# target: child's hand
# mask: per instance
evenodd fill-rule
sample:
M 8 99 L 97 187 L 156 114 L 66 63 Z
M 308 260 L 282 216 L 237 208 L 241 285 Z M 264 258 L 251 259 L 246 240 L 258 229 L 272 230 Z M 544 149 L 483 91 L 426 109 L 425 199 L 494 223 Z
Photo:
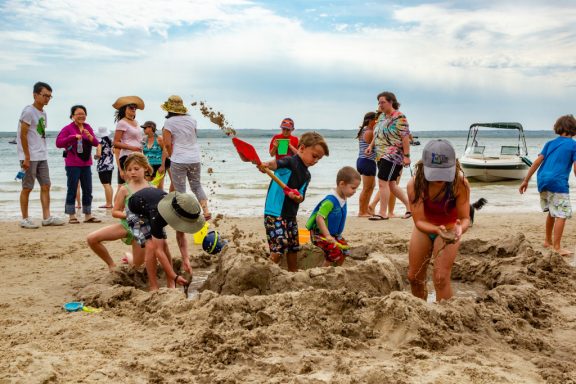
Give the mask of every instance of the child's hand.
M 523 180 L 519 188 L 519 193 L 522 194 L 525 192 L 526 192 L 528 186 L 528 182 L 527 180 Z
M 190 262 L 188 258 L 182 260 L 182 267 L 188 274 L 192 275 L 192 268 Z
M 457 237 L 456 232 L 450 231 L 448 231 L 442 224 L 439 228 L 438 235 L 443 239 L 446 244 L 452 244 L 456 242 L 457 241 Z M 459 219 L 456 224 L 459 225 Z M 460 229 L 460 235 L 461 233 L 461 227 Z
M 460 239 L 462 235 L 462 228 L 460 219 L 457 219 L 454 229 L 455 237 L 455 242 L 458 242 Z
M 291 199 L 298 203 L 302 202 L 303 200 L 302 196 L 299 192 L 299 191 L 295 189 L 291 189 L 287 187 L 287 190 L 284 191 L 287 196 Z
M 372 146 L 370 145 L 366 148 L 365 153 L 366 155 L 370 155 L 372 152 Z
M 267 163 L 262 163 L 258 165 L 257 166 L 258 170 L 262 173 L 266 173 L 266 171 L 268 167 Z

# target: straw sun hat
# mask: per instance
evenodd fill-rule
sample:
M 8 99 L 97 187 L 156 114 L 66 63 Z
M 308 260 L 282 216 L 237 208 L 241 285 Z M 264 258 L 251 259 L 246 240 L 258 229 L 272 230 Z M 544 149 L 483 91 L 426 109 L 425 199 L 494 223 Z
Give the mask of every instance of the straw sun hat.
M 187 109 L 184 105 L 181 97 L 176 95 L 173 95 L 168 98 L 169 99 L 162 104 L 161 103 L 161 108 L 166 111 L 169 112 L 179 114 L 186 114 L 188 110 Z
M 193 195 L 185 193 L 171 192 L 162 198 L 158 205 L 158 211 L 164 220 L 172 227 L 178 231 L 186 233 L 195 233 L 201 230 L 205 222 L 199 202 Z
M 136 96 L 122 96 L 117 99 L 112 106 L 117 110 L 123 107 L 124 106 L 131 104 L 135 104 L 139 110 L 144 110 L 145 105 L 143 100 L 140 97 Z

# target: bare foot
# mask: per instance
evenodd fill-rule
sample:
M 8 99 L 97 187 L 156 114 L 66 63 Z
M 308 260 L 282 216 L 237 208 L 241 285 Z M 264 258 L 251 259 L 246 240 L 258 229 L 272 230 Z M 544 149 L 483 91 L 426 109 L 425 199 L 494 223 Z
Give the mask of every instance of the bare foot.
M 547 248 L 551 247 L 551 242 L 547 241 L 545 241 L 543 245 L 544 248 Z
M 393 213 L 389 213 L 388 216 L 390 218 L 398 218 L 399 216 Z
M 360 213 L 359 212 L 358 217 L 368 217 L 372 216 L 371 214 L 367 213 Z
M 373 207 L 369 206 L 368 209 L 369 216 L 370 215 L 374 215 L 375 211 L 375 207 Z
M 554 252 L 559 254 L 561 256 L 569 256 L 573 254 L 574 253 L 570 251 L 565 249 L 554 249 Z

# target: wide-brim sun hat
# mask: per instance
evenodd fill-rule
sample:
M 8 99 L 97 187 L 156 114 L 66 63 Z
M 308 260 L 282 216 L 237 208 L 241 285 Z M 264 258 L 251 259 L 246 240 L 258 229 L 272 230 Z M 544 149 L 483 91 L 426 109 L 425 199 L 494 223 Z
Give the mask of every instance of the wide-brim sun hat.
M 123 107 L 124 106 L 132 104 L 136 105 L 137 109 L 144 110 L 145 105 L 143 100 L 140 97 L 136 96 L 122 96 L 117 99 L 112 106 L 117 110 Z
M 169 97 L 167 101 L 160 105 L 162 109 L 166 111 L 172 113 L 181 114 L 185 114 L 189 111 L 188 110 L 184 105 L 183 101 L 181 97 L 177 95 L 173 95 Z
M 455 151 L 452 145 L 449 141 L 442 139 L 435 139 L 437 140 L 432 140 L 427 143 L 422 153 L 422 157 L 425 179 L 428 181 L 437 181 L 450 182 L 454 181 L 456 169 L 456 156 Z
M 110 135 L 110 132 L 108 128 L 106 127 L 100 126 L 102 127 L 98 127 L 98 129 L 96 133 L 96 137 L 101 138 L 106 137 Z
M 203 228 L 205 221 L 199 201 L 193 195 L 174 191 L 164 196 L 158 204 L 158 210 L 163 219 L 172 227 L 178 231 L 186 233 L 195 233 L 199 231 Z

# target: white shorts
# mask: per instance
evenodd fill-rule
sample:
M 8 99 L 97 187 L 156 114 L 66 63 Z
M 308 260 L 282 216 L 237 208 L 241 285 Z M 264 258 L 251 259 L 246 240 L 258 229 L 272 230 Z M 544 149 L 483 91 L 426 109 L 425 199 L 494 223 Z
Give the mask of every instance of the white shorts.
M 572 210 L 571 206 L 569 193 L 557 193 L 546 191 L 540 192 L 540 202 L 543 212 L 549 212 L 550 216 L 557 218 L 561 218 L 568 219 L 572 217 Z

